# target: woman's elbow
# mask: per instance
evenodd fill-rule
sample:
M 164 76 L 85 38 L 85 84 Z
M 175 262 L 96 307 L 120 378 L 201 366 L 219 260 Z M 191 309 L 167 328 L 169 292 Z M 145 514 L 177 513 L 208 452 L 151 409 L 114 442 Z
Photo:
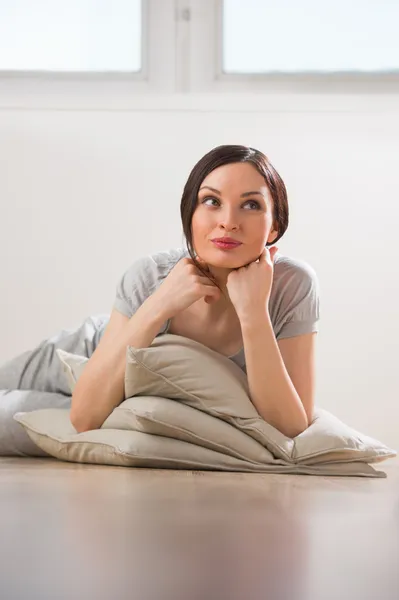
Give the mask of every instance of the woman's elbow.
M 84 415 L 81 410 L 76 409 L 72 406 L 70 413 L 70 421 L 77 433 L 82 433 L 99 428 L 99 425 L 95 423 L 92 416 Z
M 78 433 L 82 433 L 90 430 L 90 426 L 85 422 L 82 420 L 80 416 L 75 414 L 71 412 L 70 415 L 70 421 L 73 427 L 76 431 Z

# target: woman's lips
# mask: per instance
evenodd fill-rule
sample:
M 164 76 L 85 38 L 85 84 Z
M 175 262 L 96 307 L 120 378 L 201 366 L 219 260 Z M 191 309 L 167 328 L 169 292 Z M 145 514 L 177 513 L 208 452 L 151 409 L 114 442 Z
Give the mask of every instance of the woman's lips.
M 221 249 L 228 250 L 234 249 L 243 244 L 239 243 L 225 242 L 212 240 L 212 241 L 215 245 L 216 246 Z

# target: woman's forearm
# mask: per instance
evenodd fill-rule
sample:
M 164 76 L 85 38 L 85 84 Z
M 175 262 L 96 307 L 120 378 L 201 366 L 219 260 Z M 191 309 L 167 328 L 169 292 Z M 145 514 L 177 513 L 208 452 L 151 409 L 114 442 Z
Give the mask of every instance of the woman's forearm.
M 285 367 L 274 333 L 271 321 L 266 310 L 260 315 L 255 314 L 241 322 L 241 327 L 243 339 L 247 373 L 250 395 L 252 402 L 263 419 L 287 436 L 292 438 L 304 431 L 308 425 L 306 413 L 301 400 L 293 384 Z
M 139 308 L 126 324 L 126 328 L 102 345 L 101 342 L 87 364 L 73 391 L 70 419 L 75 429 L 79 432 L 100 428 L 113 409 L 125 399 L 124 382 L 127 346 L 144 347 L 150 346 L 166 318 L 161 309 L 158 308 L 150 296 Z

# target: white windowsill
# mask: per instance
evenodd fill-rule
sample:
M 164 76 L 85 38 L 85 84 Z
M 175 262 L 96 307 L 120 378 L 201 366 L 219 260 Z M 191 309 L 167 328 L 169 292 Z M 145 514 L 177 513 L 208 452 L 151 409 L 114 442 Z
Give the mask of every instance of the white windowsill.
M 148 90 L 146 82 L 110 81 L 73 82 L 63 81 L 42 82 L 35 80 L 0 80 L 0 110 L 110 111 L 202 112 L 313 112 L 399 112 L 399 93 L 334 93 L 264 92 L 249 93 L 241 92 L 183 93 L 162 93 Z

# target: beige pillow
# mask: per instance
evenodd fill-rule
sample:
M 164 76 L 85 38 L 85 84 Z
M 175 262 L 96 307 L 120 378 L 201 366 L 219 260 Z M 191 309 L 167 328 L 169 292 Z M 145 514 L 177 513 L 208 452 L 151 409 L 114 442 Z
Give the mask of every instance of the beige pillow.
M 168 398 L 152 396 L 144 396 L 127 399 L 114 409 L 101 427 L 107 429 L 126 429 L 135 430 L 182 440 L 247 460 L 262 462 L 274 462 L 274 458 L 264 446 L 240 430 L 226 422 L 182 403 Z M 76 383 L 88 361 L 86 357 L 71 354 L 61 350 L 56 350 L 61 361 L 72 392 Z
M 275 463 L 275 458 L 264 446 L 243 432 L 224 421 L 179 402 L 167 398 L 151 396 L 136 397 L 126 400 L 116 407 L 101 427 L 107 429 L 128 429 L 171 438 L 195 444 L 245 460 L 257 463 Z
M 154 395 L 173 398 L 230 423 L 261 443 L 276 457 L 291 462 L 311 464 L 329 461 L 334 462 L 360 460 L 366 462 L 377 462 L 396 456 L 397 452 L 382 443 L 351 428 L 324 409 L 316 408 L 312 424 L 302 433 L 293 439 L 287 437 L 260 417 L 250 399 L 246 375 L 233 361 L 193 340 L 171 334 L 166 334 L 155 339 L 152 345 L 147 348 L 128 347 L 125 377 L 125 393 L 128 398 L 137 395 Z
M 255 440 L 277 459 L 290 463 L 312 464 L 360 461 L 367 462 L 377 462 L 396 456 L 397 452 L 378 441 L 351 428 L 325 410 L 316 407 L 313 423 L 295 439 L 288 438 L 261 418 L 250 400 L 246 375 L 233 361 L 199 343 L 184 337 L 168 334 L 155 338 L 150 348 L 128 347 L 125 380 L 125 394 L 127 398 L 136 397 L 135 402 L 142 402 L 144 396 L 167 398 L 177 401 L 176 406 L 182 404 L 197 410 L 185 423 L 185 428 L 190 434 L 207 440 L 208 448 L 218 439 L 213 437 L 214 428 L 204 435 L 204 429 L 198 432 L 197 421 L 200 411 L 227 423 Z M 72 387 L 81 373 L 87 360 L 61 351 L 57 351 Z M 167 425 L 169 433 L 177 416 L 175 412 L 168 417 Z M 152 419 L 156 420 L 161 403 L 152 406 Z M 164 435 L 160 422 L 166 417 L 163 413 L 158 420 L 160 435 Z M 144 428 L 149 426 L 148 421 L 143 426 L 143 431 L 154 432 Z M 113 414 L 121 408 L 122 403 Z
M 254 473 L 282 473 L 289 474 L 387 477 L 384 472 L 377 471 L 362 461 L 345 464 L 333 463 L 317 465 L 290 464 L 276 459 L 272 464 L 264 463 L 257 463 L 246 460 L 181 440 L 127 429 L 128 423 L 118 429 L 106 429 L 102 428 L 78 434 L 71 424 L 68 409 L 42 409 L 26 413 L 17 413 L 14 417 L 25 429 L 32 441 L 50 455 L 60 460 L 83 463 L 136 467 L 230 471 Z M 118 417 L 120 427 L 123 412 Z
M 84 369 L 89 360 L 88 358 L 80 355 L 72 354 L 61 349 L 56 349 L 56 353 L 61 362 L 62 369 L 66 377 L 69 386 L 72 393 L 73 393 L 76 383 Z
M 25 413 L 17 413 L 14 418 L 23 426 L 34 443 L 54 457 L 63 460 L 75 462 L 158 468 L 178 468 L 256 471 L 262 470 L 262 465 L 253 463 L 183 441 L 127 429 L 97 429 L 78 434 L 71 424 L 68 409 L 43 409 Z

